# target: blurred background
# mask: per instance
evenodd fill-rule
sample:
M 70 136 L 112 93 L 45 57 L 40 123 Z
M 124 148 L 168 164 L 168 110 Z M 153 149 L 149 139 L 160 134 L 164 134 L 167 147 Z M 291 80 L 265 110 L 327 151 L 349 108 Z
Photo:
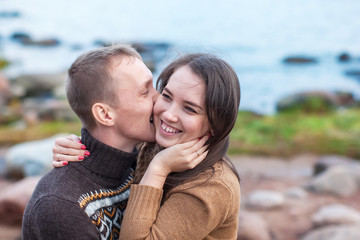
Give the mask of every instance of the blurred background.
M 293 199 L 289 207 L 277 206 L 280 212 L 266 211 L 258 216 L 246 216 L 258 222 L 254 226 L 265 226 L 263 232 L 269 233 L 253 239 L 311 239 L 311 228 L 322 224 L 313 222 L 311 216 L 325 203 L 341 203 L 355 208 L 351 214 L 358 214 L 360 176 L 345 171 L 344 175 L 355 175 L 356 180 L 345 180 L 345 194 L 311 185 L 317 174 L 334 165 L 357 166 L 360 155 L 360 26 L 360 1 L 354 0 L 227 0 L 223 1 L 207 0 L 144 1 L 104 0 L 73 1 L 17 0 L 0 0 L 0 176 L 0 216 L 14 216 L 0 223 L 0 239 L 18 239 L 22 209 L 28 200 L 16 203 L 12 187 L 29 177 L 42 175 L 51 169 L 51 150 L 56 134 L 79 133 L 80 124 L 67 105 L 63 83 L 67 70 L 76 57 L 88 50 L 115 43 L 130 43 L 142 54 L 144 61 L 153 72 L 155 81 L 161 70 L 179 54 L 193 52 L 206 52 L 215 54 L 229 62 L 238 74 L 242 91 L 239 118 L 231 137 L 230 154 L 243 179 L 243 194 L 250 197 L 253 190 L 260 188 L 277 191 L 282 197 L 285 206 L 289 206 L 285 193 L 289 188 L 302 186 L 306 183 L 309 189 L 316 190 L 322 194 L 309 196 L 297 189 L 292 194 L 303 200 L 311 198 L 313 205 L 299 209 Z M 38 178 L 18 186 L 19 194 L 23 188 L 32 189 Z M 297 221 L 291 230 L 283 230 L 288 221 Z M 256 214 L 250 206 L 244 208 L 248 214 Z

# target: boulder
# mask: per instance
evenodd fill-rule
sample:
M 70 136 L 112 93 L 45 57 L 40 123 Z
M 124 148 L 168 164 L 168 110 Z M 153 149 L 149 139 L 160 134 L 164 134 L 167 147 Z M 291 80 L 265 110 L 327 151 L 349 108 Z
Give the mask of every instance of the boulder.
M 32 74 L 22 75 L 16 78 L 12 79 L 11 83 L 12 85 L 12 94 L 17 97 L 49 97 L 54 95 L 54 90 L 61 85 L 64 90 L 65 79 L 68 73 L 64 72 L 54 74 Z M 64 95 L 65 97 L 65 90 Z
M 281 207 L 285 204 L 285 199 L 283 194 L 275 191 L 267 190 L 255 190 L 248 195 L 246 199 L 246 207 L 258 209 L 271 209 Z
M 360 238 L 360 225 L 342 225 L 338 226 L 330 226 L 313 230 L 304 236 L 301 240 L 359 240 Z
M 35 177 L 29 177 L 9 185 L 1 190 L 0 191 L 0 224 L 11 225 L 16 225 L 21 226 L 23 213 L 28 202 L 40 178 L 39 176 Z
M 32 141 L 18 144 L 10 148 L 9 149 L 6 154 L 5 157 L 7 168 L 7 173 L 14 173 L 21 174 L 24 176 L 30 176 L 43 175 L 52 169 L 52 148 L 54 145 L 56 138 L 61 136 L 64 137 L 70 134 L 59 134 L 52 137 L 40 140 Z
M 4 106 L 7 99 L 11 95 L 10 92 L 10 86 L 8 78 L 4 77 L 6 76 L 0 73 L 0 110 L 1 112 L 1 108 Z
M 15 18 L 20 17 L 20 13 L 16 11 L 1 11 L 0 14 L 0 18 Z
M 29 123 L 35 123 L 41 121 L 51 121 L 60 120 L 69 121 L 77 119 L 77 117 L 71 108 L 66 100 L 50 99 L 38 99 L 28 98 L 23 101 L 23 111 L 24 119 Z
M 349 164 L 354 160 L 352 159 L 344 156 L 330 155 L 324 155 L 326 156 L 321 156 L 317 162 L 315 163 L 313 172 L 314 176 L 315 176 L 323 172 L 333 166 L 337 166 L 340 165 L 345 166 Z
M 239 216 L 239 220 L 238 231 L 237 240 L 271 240 L 271 236 L 268 224 L 266 222 L 259 214 L 253 213 L 246 211 L 240 211 Z
M 344 75 L 348 77 L 355 78 L 355 79 L 360 81 L 360 70 L 358 69 L 348 69 L 350 70 L 346 70 L 344 73 Z
M 301 56 L 290 56 L 283 59 L 283 63 L 290 64 L 313 64 L 318 63 L 318 61 L 315 57 Z
M 327 92 L 317 91 L 313 91 L 309 92 L 304 92 L 291 95 L 285 97 L 279 100 L 276 105 L 277 112 L 290 112 L 299 111 L 309 113 L 321 113 L 328 112 L 336 108 L 340 104 L 336 96 L 336 95 Z
M 29 34 L 22 32 L 16 32 L 14 33 L 9 37 L 13 40 L 17 42 L 29 41 L 31 38 Z
M 341 53 L 337 58 L 337 60 L 340 62 L 349 62 L 352 58 L 349 53 L 345 52 Z
M 298 187 L 294 187 L 289 189 L 285 192 L 285 196 L 288 198 L 297 199 L 306 199 L 308 195 L 308 193 L 302 188 Z
M 360 212 L 354 209 L 344 205 L 338 204 L 332 204 L 334 205 L 329 205 L 321 207 L 312 217 L 312 222 L 314 227 L 321 227 L 329 225 L 333 225 L 348 224 L 359 223 L 360 225 Z
M 306 188 L 316 193 L 321 194 L 332 194 L 341 197 L 347 197 L 351 196 L 357 192 L 358 188 L 357 181 L 355 177 L 350 173 L 349 169 L 343 166 L 334 166 L 329 169 L 321 174 L 315 177 L 311 182 L 306 185 Z

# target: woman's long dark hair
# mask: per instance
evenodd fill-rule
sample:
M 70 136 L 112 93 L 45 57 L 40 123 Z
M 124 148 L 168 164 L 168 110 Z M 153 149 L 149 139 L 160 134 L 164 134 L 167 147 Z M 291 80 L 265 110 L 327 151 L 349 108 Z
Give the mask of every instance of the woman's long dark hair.
M 238 173 L 226 155 L 229 145 L 229 135 L 236 121 L 240 102 L 240 86 L 238 78 L 232 67 L 224 61 L 215 56 L 208 54 L 199 53 L 197 54 L 190 54 L 180 57 L 164 69 L 158 78 L 156 86 L 161 93 L 169 81 L 172 74 L 179 68 L 183 66 L 189 66 L 192 71 L 204 81 L 206 88 L 205 103 L 206 113 L 213 136 L 208 140 L 208 153 L 205 159 L 193 169 L 179 173 L 173 173 L 168 176 L 165 185 L 165 193 L 174 187 L 186 181 L 195 177 L 206 169 L 211 168 L 217 161 L 224 161 L 230 166 L 239 179 Z

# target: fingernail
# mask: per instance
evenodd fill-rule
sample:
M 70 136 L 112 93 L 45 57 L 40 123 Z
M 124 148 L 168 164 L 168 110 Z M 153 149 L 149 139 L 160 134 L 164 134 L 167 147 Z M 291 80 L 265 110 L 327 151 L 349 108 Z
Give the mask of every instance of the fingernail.
M 212 135 L 210 132 L 207 136 L 210 138 Z
M 82 143 L 79 139 L 78 143 Z
M 79 160 L 83 160 L 84 158 L 84 156 L 79 156 L 78 158 Z
M 85 145 L 81 145 L 81 149 L 85 150 L 86 148 L 86 146 Z
M 85 156 L 89 156 L 90 154 L 90 152 L 89 151 L 85 151 L 84 154 Z
M 64 161 L 62 164 L 65 166 L 66 165 L 68 165 L 68 162 Z
M 202 138 L 203 137 L 199 137 L 198 140 L 201 140 Z

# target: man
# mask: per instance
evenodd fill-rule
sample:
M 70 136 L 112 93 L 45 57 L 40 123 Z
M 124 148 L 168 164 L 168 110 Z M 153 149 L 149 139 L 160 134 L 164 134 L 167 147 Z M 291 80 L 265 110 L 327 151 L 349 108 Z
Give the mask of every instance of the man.
M 152 83 L 152 75 L 150 71 L 144 64 L 139 54 L 132 48 L 128 46 L 112 46 L 95 50 L 82 55 L 74 62 L 68 72 L 66 91 L 69 104 L 81 120 L 83 126 L 81 141 L 92 154 L 82 162 L 70 163 L 67 167 L 54 169 L 42 178 L 38 184 L 29 202 L 24 214 L 23 225 L 23 239 L 118 239 L 123 213 L 125 209 L 136 163 L 136 144 L 146 141 L 151 142 L 155 141 L 155 131 L 152 122 L 152 109 L 158 94 Z

